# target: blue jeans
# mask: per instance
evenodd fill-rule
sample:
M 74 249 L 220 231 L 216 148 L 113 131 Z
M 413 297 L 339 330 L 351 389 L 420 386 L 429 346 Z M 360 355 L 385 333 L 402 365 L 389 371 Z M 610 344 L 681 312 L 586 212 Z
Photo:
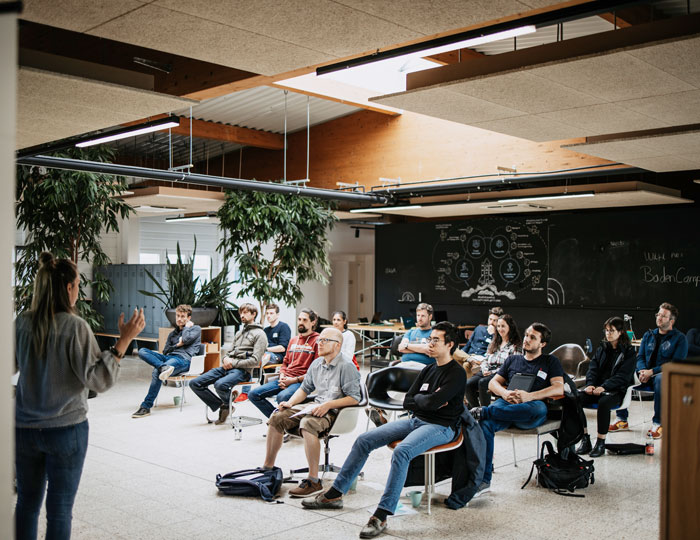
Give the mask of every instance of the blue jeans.
M 228 405 L 232 387 L 241 382 L 245 382 L 251 379 L 248 371 L 236 368 L 228 370 L 222 367 L 217 367 L 209 371 L 190 381 L 189 385 L 192 390 L 212 411 L 216 411 L 220 409 L 222 405 Z M 217 396 L 207 388 L 213 383 Z
M 493 472 L 493 464 L 494 442 L 495 433 L 513 426 L 522 429 L 531 429 L 544 423 L 547 415 L 547 405 L 542 401 L 532 401 L 524 403 L 511 404 L 500 398 L 491 405 L 482 409 L 482 420 L 479 422 L 486 441 L 485 471 L 482 481 L 490 484 Z
M 160 373 L 159 368 L 164 365 L 170 365 L 175 367 L 172 375 L 176 375 L 188 371 L 190 366 L 190 360 L 180 356 L 174 355 L 164 355 L 152 350 L 141 348 L 138 352 L 139 358 L 155 368 L 152 373 L 152 380 L 146 397 L 140 407 L 148 409 L 152 408 L 162 385 L 162 381 L 158 378 Z
M 654 413 L 652 422 L 661 425 L 661 404 L 662 374 L 660 373 L 651 379 L 653 380 L 638 386 L 639 390 L 654 391 Z M 616 414 L 618 419 L 627 422 L 628 420 L 629 413 L 627 409 L 617 409 Z
M 411 460 L 425 451 L 435 446 L 445 444 L 453 440 L 455 435 L 454 428 L 425 422 L 417 418 L 411 418 L 391 422 L 364 433 L 357 438 L 337 477 L 332 486 L 342 493 L 346 493 L 352 483 L 361 471 L 371 451 L 397 440 L 403 439 L 393 452 L 388 480 L 378 506 L 391 514 L 395 512 L 399 499 L 401 490 L 405 483 L 409 464 Z
M 275 380 L 259 386 L 248 393 L 248 400 L 254 405 L 268 418 L 271 416 L 275 409 L 271 403 L 266 398 L 276 395 L 276 402 L 280 403 L 288 400 L 301 385 L 301 383 L 295 383 L 281 390 L 278 384 L 278 380 Z
M 38 520 L 48 479 L 48 487 L 46 503 L 47 527 L 46 538 L 56 540 L 69 539 L 71 534 L 72 510 L 81 476 L 88 443 L 88 421 L 76 425 L 57 428 L 16 428 L 16 448 L 17 502 L 15 510 L 16 539 L 21 540 L 35 540 L 37 536 Z

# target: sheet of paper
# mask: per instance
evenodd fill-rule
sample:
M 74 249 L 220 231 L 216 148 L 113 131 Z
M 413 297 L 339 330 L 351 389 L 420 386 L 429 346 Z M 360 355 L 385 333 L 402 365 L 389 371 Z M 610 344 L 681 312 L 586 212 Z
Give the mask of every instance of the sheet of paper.
M 319 406 L 319 404 L 315 402 L 311 402 L 313 403 L 310 403 L 304 408 L 300 411 L 296 413 L 291 416 L 292 418 L 309 414 L 317 407 Z

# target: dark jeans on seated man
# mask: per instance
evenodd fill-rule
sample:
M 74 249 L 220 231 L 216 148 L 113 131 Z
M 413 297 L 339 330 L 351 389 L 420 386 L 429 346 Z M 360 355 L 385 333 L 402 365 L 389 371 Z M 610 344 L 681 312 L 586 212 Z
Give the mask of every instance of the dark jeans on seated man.
M 147 409 L 152 408 L 163 383 L 159 378 L 160 373 L 160 369 L 163 365 L 174 366 L 171 376 L 175 376 L 181 373 L 188 371 L 190 367 L 190 360 L 178 355 L 165 355 L 149 349 L 141 348 L 138 354 L 139 358 L 155 368 L 152 373 L 152 380 L 146 397 L 139 407 Z
M 484 473 L 483 482 L 487 484 L 491 482 L 493 471 L 494 438 L 496 432 L 501 431 L 513 426 L 522 429 L 532 429 L 544 423 L 547 416 L 547 405 L 542 401 L 536 400 L 523 403 L 510 404 L 499 397 L 492 405 L 482 408 L 480 424 L 486 441 L 486 454 L 485 459 L 486 465 Z
M 297 383 L 290 385 L 283 389 L 279 388 L 278 380 L 275 380 L 259 386 L 248 393 L 248 400 L 259 409 L 265 416 L 269 418 L 275 410 L 275 407 L 269 402 L 267 398 L 277 395 L 276 400 L 279 403 L 289 400 L 294 393 L 301 385 L 301 383 Z
M 236 384 L 249 381 L 251 377 L 250 373 L 246 370 L 235 368 L 228 370 L 222 367 L 217 367 L 190 381 L 189 385 L 193 392 L 213 411 L 217 411 L 223 406 L 228 406 L 231 390 Z M 207 388 L 213 383 L 216 395 Z
M 661 403 L 662 375 L 660 372 L 650 381 L 644 384 L 638 386 L 638 389 L 645 391 L 654 391 L 654 413 L 652 421 L 654 424 L 661 425 Z M 618 419 L 627 422 L 629 414 L 627 409 L 619 409 L 616 411 Z
M 488 385 L 490 381 L 494 376 L 496 372 L 492 372 L 489 376 L 485 376 L 481 371 L 475 375 L 474 375 L 467 380 L 465 393 L 470 408 L 481 406 L 488 406 L 491 402 L 492 395 L 488 389 Z

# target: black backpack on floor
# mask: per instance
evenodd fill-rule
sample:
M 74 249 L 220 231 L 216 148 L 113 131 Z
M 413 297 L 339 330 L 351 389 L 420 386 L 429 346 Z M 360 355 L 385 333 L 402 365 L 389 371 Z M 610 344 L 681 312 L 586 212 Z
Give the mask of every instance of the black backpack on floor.
M 592 460 L 584 460 L 574 452 L 568 450 L 561 454 L 555 452 L 550 441 L 544 441 L 541 447 L 540 458 L 534 461 L 528 478 L 521 489 L 528 484 L 536 466 L 538 472 L 537 479 L 538 485 L 549 489 L 560 495 L 578 497 L 585 497 L 585 495 L 573 493 L 578 488 L 584 488 L 594 483 L 594 468 Z M 545 448 L 548 453 L 545 455 Z
M 282 470 L 278 467 L 273 467 L 272 469 L 266 470 L 259 468 L 241 470 L 228 473 L 224 475 L 216 474 L 216 487 L 223 493 L 227 495 L 250 496 L 258 496 L 268 502 L 272 501 L 279 492 L 281 486 L 283 481 L 283 475 Z

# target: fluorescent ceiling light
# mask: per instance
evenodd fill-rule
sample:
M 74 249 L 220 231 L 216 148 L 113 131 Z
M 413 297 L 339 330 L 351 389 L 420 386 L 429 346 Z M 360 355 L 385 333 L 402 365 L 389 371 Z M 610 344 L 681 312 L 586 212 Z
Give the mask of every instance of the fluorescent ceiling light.
M 422 58 L 459 49 L 472 47 L 483 44 L 528 34 L 536 32 L 536 27 L 533 25 L 529 25 L 473 38 L 468 39 L 440 46 L 429 48 L 402 56 L 402 58 L 413 57 L 420 57 Z
M 179 126 L 179 118 L 173 119 L 171 117 L 146 123 L 117 130 L 103 136 L 96 136 L 96 138 L 81 142 L 75 144 L 76 147 L 86 147 L 143 134 Z
M 140 205 L 133 208 L 138 211 L 150 212 L 155 213 L 164 213 L 181 212 L 185 210 L 184 208 L 165 207 L 161 206 Z
M 206 220 L 210 218 L 215 216 L 210 215 L 206 214 L 208 215 L 192 216 L 170 217 L 166 218 L 166 222 L 174 222 L 199 221 Z
M 527 197 L 520 198 L 516 197 L 505 199 L 500 199 L 496 202 L 501 203 L 517 202 L 536 201 L 544 200 L 561 199 L 569 198 L 592 197 L 595 195 L 594 192 L 580 192 L 582 193 L 561 194 L 545 195 L 541 196 Z
M 418 209 L 422 208 L 422 205 L 405 205 L 401 206 L 380 207 L 364 208 L 359 208 L 348 210 L 352 213 L 369 213 L 386 212 L 406 210 Z

